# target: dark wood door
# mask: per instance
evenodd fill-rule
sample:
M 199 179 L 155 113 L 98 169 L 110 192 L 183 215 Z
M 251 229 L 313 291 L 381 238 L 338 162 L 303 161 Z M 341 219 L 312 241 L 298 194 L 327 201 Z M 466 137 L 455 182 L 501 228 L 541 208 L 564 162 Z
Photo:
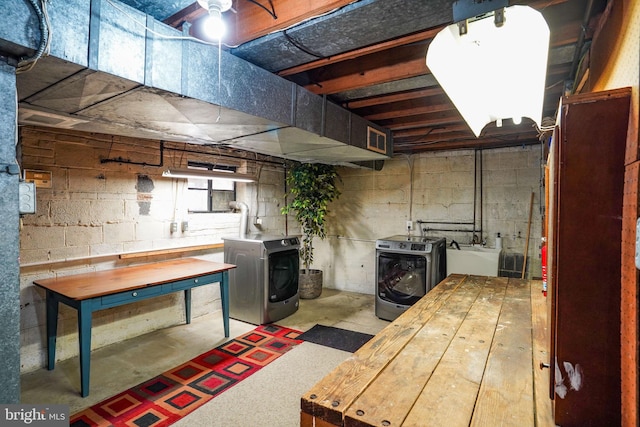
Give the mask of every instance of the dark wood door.
M 559 126 L 552 144 L 556 144 L 551 151 L 555 165 L 553 191 L 555 204 L 549 218 L 549 226 L 553 231 L 550 265 L 551 275 L 551 368 L 550 377 L 554 390 L 554 410 L 555 422 L 562 427 L 620 425 L 620 323 L 621 245 L 625 147 L 629 113 L 630 89 L 609 91 L 573 96 L 562 99 Z

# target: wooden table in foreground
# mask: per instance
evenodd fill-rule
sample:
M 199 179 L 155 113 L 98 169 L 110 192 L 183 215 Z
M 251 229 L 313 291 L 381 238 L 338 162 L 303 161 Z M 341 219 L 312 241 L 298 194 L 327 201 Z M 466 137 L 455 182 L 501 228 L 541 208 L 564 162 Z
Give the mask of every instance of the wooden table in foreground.
M 130 303 L 179 291 L 184 291 L 186 322 L 190 324 L 191 288 L 216 283 L 220 284 L 223 321 L 225 337 L 229 337 L 229 306 L 228 271 L 236 265 L 205 261 L 193 258 L 178 259 L 141 265 L 34 281 L 34 284 L 46 289 L 46 309 L 48 370 L 54 369 L 56 345 L 58 313 L 59 302 L 78 310 L 79 353 L 81 378 L 81 396 L 86 397 L 89 393 L 92 312 Z
M 554 426 L 548 390 L 548 372 L 540 369 L 540 362 L 548 363 L 548 345 L 546 339 L 546 300 L 541 291 L 541 282 L 506 278 L 460 275 L 449 276 L 301 397 L 301 427 L 354 426 Z

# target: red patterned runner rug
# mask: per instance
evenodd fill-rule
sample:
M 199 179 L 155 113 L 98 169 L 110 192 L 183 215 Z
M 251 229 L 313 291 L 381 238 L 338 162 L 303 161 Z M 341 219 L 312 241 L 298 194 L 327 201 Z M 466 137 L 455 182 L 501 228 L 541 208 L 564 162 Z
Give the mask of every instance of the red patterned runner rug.
M 152 379 L 94 405 L 71 416 L 70 427 L 113 426 L 161 427 L 170 425 L 198 408 L 216 396 L 259 370 L 301 342 L 297 338 L 302 332 L 271 324 L 261 326 L 195 358 Z

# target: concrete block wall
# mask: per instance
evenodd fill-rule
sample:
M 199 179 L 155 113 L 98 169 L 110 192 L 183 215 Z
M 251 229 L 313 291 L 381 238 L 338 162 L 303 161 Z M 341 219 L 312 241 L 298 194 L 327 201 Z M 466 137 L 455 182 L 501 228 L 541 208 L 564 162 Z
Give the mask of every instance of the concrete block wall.
M 411 220 L 416 228 L 418 221 L 474 222 L 474 182 L 476 186 L 476 219 L 478 227 L 482 224 L 481 240 L 486 240 L 487 246 L 494 247 L 497 233 L 501 233 L 503 240 L 503 255 L 510 257 L 524 256 L 531 195 L 534 192 L 526 277 L 541 277 L 540 244 L 542 225 L 542 213 L 540 209 L 541 179 L 541 148 L 536 146 L 483 150 L 476 155 L 475 151 L 464 150 L 394 157 L 386 162 L 380 172 L 361 169 L 340 168 L 342 194 L 338 200 L 332 203 L 328 223 L 328 237 L 323 241 L 316 239 L 314 243 L 316 247 L 315 267 L 325 270 L 325 286 L 344 290 L 375 294 L 375 239 L 406 233 L 406 221 Z M 454 225 L 424 224 L 429 229 L 425 234 L 443 236 L 463 244 L 470 244 L 473 236 L 471 232 L 435 231 L 439 229 L 467 229 L 471 227 Z M 480 182 L 482 182 L 482 222 L 480 222 Z M 479 164 L 482 155 L 482 174 L 474 165 Z
M 220 163 L 219 158 L 206 154 L 188 153 L 166 149 L 161 159 L 159 141 L 140 140 L 123 137 L 28 127 L 21 129 L 19 141 L 22 169 L 52 171 L 52 189 L 37 188 L 37 214 L 23 216 L 20 234 L 20 310 L 21 370 L 25 372 L 45 366 L 46 345 L 44 292 L 32 284 L 32 280 L 113 268 L 179 256 L 192 256 L 222 262 L 224 257 L 222 249 L 163 256 L 146 257 L 124 260 L 118 259 L 119 254 L 160 249 L 185 247 L 222 242 L 224 236 L 238 235 L 241 213 L 189 214 L 186 204 L 186 180 L 164 178 L 160 175 L 167 166 L 185 167 L 188 160 Z M 184 323 L 183 293 L 176 293 L 138 303 L 100 311 L 93 315 L 93 348 L 101 347 L 157 329 Z M 258 212 L 262 220 L 260 230 L 249 220 L 249 232 L 261 231 L 271 234 L 284 234 L 285 218 L 278 210 L 284 193 L 283 170 L 276 165 L 261 167 L 259 184 L 237 184 L 237 200 L 246 203 L 254 217 Z M 76 311 L 61 305 L 57 351 L 57 358 L 64 359 L 78 355 Z M 193 289 L 192 316 L 196 317 L 220 309 L 219 287 L 214 285 Z M 189 221 L 188 232 L 170 233 L 170 222 Z M 100 162 L 108 158 L 151 164 L 147 166 L 122 162 Z M 197 145 L 189 150 L 198 151 Z
M 239 232 L 240 213 L 188 214 L 185 202 L 185 181 L 161 178 L 162 167 L 99 161 L 106 158 L 153 164 L 160 162 L 160 142 L 28 127 L 20 129 L 21 168 L 52 171 L 53 189 L 37 189 L 37 214 L 24 216 L 20 239 L 21 371 L 33 370 L 45 365 L 44 294 L 31 283 L 34 279 L 118 267 L 134 262 L 145 262 L 159 259 L 150 257 L 124 262 L 116 254 L 220 242 L 223 236 L 235 235 Z M 326 287 L 371 294 L 375 293 L 375 239 L 406 232 L 406 221 L 465 221 L 473 219 L 474 182 L 479 185 L 480 175 L 473 177 L 477 156 L 472 150 L 395 157 L 387 162 L 381 171 L 340 167 L 342 196 L 332 204 L 328 220 L 328 238 L 314 241 L 316 251 L 314 267 L 324 269 Z M 529 253 L 530 275 L 540 276 L 539 247 L 541 217 L 539 209 L 540 148 L 536 146 L 483 151 L 483 236 L 489 246 L 495 245 L 495 233 L 502 232 L 505 253 L 523 254 L 531 191 L 535 193 Z M 150 331 L 184 322 L 182 294 L 179 293 L 103 311 L 94 314 L 94 349 Z M 249 232 L 296 235 L 301 231 L 294 219 L 279 214 L 284 201 L 284 173 L 278 165 L 258 166 L 259 184 L 238 184 L 238 199 L 249 206 Z M 77 355 L 76 311 L 61 307 L 57 356 L 62 359 Z M 219 309 L 219 294 L 215 286 L 194 289 L 193 316 Z M 207 161 L 207 157 L 164 150 L 164 165 L 185 166 L 188 160 Z M 169 222 L 189 221 L 189 232 L 170 234 Z M 464 244 L 471 242 L 471 233 L 440 232 Z M 216 261 L 223 261 L 222 249 L 193 255 Z M 478 225 L 480 209 L 476 206 Z M 438 234 L 433 229 L 426 234 Z

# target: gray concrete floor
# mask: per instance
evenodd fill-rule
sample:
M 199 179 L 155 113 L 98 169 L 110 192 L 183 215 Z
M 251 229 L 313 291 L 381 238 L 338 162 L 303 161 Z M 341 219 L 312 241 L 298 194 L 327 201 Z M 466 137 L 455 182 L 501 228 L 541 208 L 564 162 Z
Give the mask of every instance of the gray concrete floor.
M 79 363 L 77 357 L 57 363 L 55 370 L 49 371 L 45 368 L 21 375 L 21 403 L 56 404 L 69 405 L 71 414 L 79 411 L 155 376 L 225 342 L 220 310 L 211 314 L 193 319 L 190 325 L 183 324 L 157 331 L 92 351 L 91 356 L 91 368 L 90 395 L 83 399 L 79 394 Z M 390 323 L 376 317 L 374 311 L 374 296 L 328 289 L 324 289 L 319 299 L 302 300 L 296 313 L 275 323 L 305 332 L 317 323 L 371 334 L 375 334 Z M 340 362 L 348 357 L 349 353 L 331 349 L 333 353 L 327 359 L 324 368 L 310 372 L 311 378 L 297 386 L 309 388 Z M 254 329 L 254 325 L 230 319 L 230 338 Z M 286 369 L 286 360 L 277 364 L 279 359 L 254 375 L 268 370 Z M 293 389 L 293 412 L 299 405 L 299 397 L 306 389 Z M 292 413 L 283 425 L 297 425 L 299 419 Z M 303 343 L 304 347 L 312 346 L 311 353 L 326 351 L 311 343 Z M 303 370 L 297 376 L 306 375 Z M 241 383 L 252 380 L 252 376 Z M 236 386 L 224 393 L 230 393 Z

